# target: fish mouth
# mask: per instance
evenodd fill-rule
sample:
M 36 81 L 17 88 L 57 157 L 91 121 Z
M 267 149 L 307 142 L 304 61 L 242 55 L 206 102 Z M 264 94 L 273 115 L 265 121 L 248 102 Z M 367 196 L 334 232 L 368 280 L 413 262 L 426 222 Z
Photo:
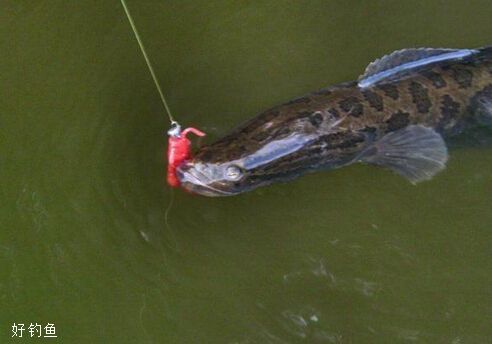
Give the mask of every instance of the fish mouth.
M 176 172 L 182 188 L 191 193 L 210 197 L 214 197 L 229 196 L 236 194 L 235 193 L 220 189 L 216 186 L 212 186 L 213 182 L 205 174 L 201 173 L 194 167 L 192 163 L 184 163 L 177 168 Z

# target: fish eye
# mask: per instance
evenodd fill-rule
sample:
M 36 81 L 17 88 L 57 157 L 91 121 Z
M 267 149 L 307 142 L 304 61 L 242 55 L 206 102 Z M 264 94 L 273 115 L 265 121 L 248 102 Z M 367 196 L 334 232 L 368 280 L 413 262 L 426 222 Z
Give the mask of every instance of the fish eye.
M 225 178 L 228 180 L 235 181 L 239 180 L 242 176 L 243 174 L 241 170 L 238 166 L 232 165 L 230 166 L 228 166 L 225 171 Z

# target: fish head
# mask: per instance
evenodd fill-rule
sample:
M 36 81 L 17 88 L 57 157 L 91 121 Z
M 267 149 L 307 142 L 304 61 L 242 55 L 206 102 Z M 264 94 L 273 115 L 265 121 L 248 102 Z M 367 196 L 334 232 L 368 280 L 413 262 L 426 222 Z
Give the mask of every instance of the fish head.
M 313 133 L 306 129 L 303 122 L 294 116 L 289 120 L 288 115 L 280 116 L 278 111 L 271 110 L 257 117 L 215 142 L 198 150 L 192 159 L 186 161 L 178 167 L 177 172 L 182 188 L 190 192 L 207 196 L 226 196 L 239 194 L 276 181 L 290 175 L 292 171 L 289 164 L 314 137 Z
M 275 108 L 260 115 L 216 142 L 200 149 L 193 158 L 186 161 L 178 167 L 177 172 L 182 188 L 192 193 L 208 196 L 227 196 L 234 195 L 277 182 L 290 180 L 310 171 L 334 168 L 353 157 L 365 140 L 365 136 L 354 133 L 339 125 L 344 119 L 330 117 L 330 113 L 319 110 L 281 112 Z
M 231 141 L 229 147 L 222 147 L 223 141 L 205 147 L 193 158 L 180 165 L 177 170 L 177 174 L 183 188 L 188 191 L 207 196 L 229 196 L 245 192 L 278 181 L 288 179 L 301 169 L 303 158 L 300 153 L 307 143 L 313 140 L 311 135 L 292 134 L 281 138 L 268 140 L 259 145 L 255 142 L 249 142 L 249 146 L 243 141 Z

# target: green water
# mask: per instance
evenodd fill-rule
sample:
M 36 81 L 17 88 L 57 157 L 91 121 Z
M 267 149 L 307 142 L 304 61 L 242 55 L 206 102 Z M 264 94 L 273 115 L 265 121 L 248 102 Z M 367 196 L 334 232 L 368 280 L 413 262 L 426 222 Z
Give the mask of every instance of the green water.
M 232 198 L 212 199 L 192 196 L 176 190 L 167 222 L 165 213 L 173 195 L 165 183 L 163 154 L 168 124 L 155 89 L 118 1 L 2 0 L 0 14 L 0 178 L 0 342 L 129 343 L 490 343 L 492 339 L 492 149 L 467 148 L 452 152 L 448 169 L 430 182 L 415 186 L 385 170 L 363 165 L 313 175 Z M 472 47 L 492 44 L 491 5 L 490 1 L 201 1 L 127 0 L 175 116 L 183 123 L 205 129 L 211 141 L 265 108 L 328 85 L 356 78 L 370 61 L 392 50 L 413 46 Z M 13 323 L 54 323 L 58 339 L 33 339 L 25 331 L 23 338 L 11 338 Z

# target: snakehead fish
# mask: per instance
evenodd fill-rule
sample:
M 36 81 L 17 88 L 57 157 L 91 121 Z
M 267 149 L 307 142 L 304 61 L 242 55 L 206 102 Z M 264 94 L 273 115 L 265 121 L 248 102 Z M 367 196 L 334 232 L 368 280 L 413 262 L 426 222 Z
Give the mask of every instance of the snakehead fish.
M 448 157 L 447 141 L 451 138 L 473 128 L 492 126 L 492 46 L 478 49 L 439 49 L 423 48 L 399 50 L 372 62 L 358 80 L 329 87 L 267 110 L 217 141 L 200 149 L 195 156 L 178 167 L 177 173 L 183 188 L 194 193 L 210 196 L 224 196 L 237 194 L 280 181 L 290 180 L 309 172 L 333 169 L 360 162 L 389 168 L 414 183 L 430 179 L 445 168 Z

